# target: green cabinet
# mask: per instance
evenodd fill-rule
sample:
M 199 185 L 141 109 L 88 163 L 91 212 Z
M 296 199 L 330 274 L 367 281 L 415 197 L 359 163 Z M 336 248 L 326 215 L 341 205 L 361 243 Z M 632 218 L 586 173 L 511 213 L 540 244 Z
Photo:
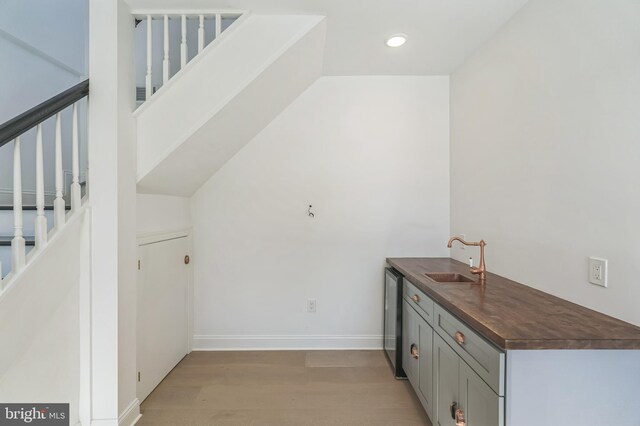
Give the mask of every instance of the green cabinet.
M 418 328 L 419 316 L 412 307 L 410 307 L 407 301 L 403 301 L 402 324 L 402 340 L 403 368 L 408 379 L 414 388 L 418 387 L 419 375 L 419 358 L 415 358 L 415 354 L 419 349 L 419 333 Z
M 434 334 L 434 362 L 435 404 L 436 409 L 434 423 L 439 426 L 455 426 L 461 424 L 468 426 L 504 426 L 504 399 L 496 394 L 466 363 L 439 335 Z M 456 423 L 456 413 L 460 414 L 458 420 L 464 419 L 465 423 Z
M 504 354 L 493 349 L 471 330 L 420 291 L 405 282 L 402 307 L 403 315 L 402 336 L 403 368 L 422 405 L 435 426 L 504 426 L 504 398 L 496 393 L 496 389 L 503 390 L 502 382 L 504 375 Z M 460 345 L 449 334 L 460 331 L 465 338 Z M 485 377 L 480 376 L 466 361 L 464 356 L 469 357 L 474 367 L 481 368 Z M 494 385 L 489 385 L 486 380 Z
M 403 303 L 403 367 L 408 379 L 412 385 L 427 413 L 431 418 L 433 411 L 433 403 L 432 399 L 433 391 L 433 329 L 417 311 L 405 300 Z
M 420 318 L 418 325 L 419 329 L 419 346 L 420 350 L 419 359 L 419 377 L 417 390 L 418 395 L 422 402 L 428 415 L 432 418 L 433 410 L 433 370 L 434 366 L 433 359 L 433 340 L 434 332 L 432 328 L 424 319 Z
M 464 411 L 466 418 L 466 426 L 487 426 L 491 425 L 500 426 L 504 426 L 504 398 L 497 395 L 462 359 L 460 362 L 460 408 Z
M 459 377 L 460 358 L 454 350 L 448 345 L 436 334 L 434 337 L 434 384 L 435 406 L 435 415 L 431 417 L 435 425 L 444 426 L 456 426 L 456 422 L 452 413 L 458 408 L 459 400 Z

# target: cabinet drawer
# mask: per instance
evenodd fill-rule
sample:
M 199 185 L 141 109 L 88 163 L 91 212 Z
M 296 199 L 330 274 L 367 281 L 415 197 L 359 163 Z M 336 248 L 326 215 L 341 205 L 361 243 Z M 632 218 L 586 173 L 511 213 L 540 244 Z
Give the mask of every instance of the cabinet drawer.
M 434 302 L 427 296 L 405 278 L 403 281 L 403 296 L 406 301 L 415 308 L 420 315 L 433 327 L 434 306 Z
M 483 380 L 500 396 L 504 396 L 505 368 L 505 354 L 493 346 L 451 314 L 436 303 L 434 309 L 434 329 Z

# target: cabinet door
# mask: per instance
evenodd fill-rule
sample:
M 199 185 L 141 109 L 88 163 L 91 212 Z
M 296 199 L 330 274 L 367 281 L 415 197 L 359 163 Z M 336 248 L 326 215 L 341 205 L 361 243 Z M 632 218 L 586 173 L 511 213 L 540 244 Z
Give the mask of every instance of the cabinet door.
M 409 306 L 407 302 L 403 301 L 402 307 L 403 311 L 402 322 L 403 320 L 403 328 L 402 333 L 403 347 L 402 351 L 403 355 L 403 367 L 408 379 L 416 390 L 419 384 L 418 379 L 419 369 L 418 360 L 420 359 L 415 357 L 419 350 L 419 326 L 418 328 L 419 317 L 413 308 Z
M 460 359 L 456 352 L 435 332 L 433 342 L 434 346 L 433 350 L 434 358 L 434 379 L 435 383 L 434 387 L 435 397 L 435 424 L 439 426 L 456 426 L 456 422 L 452 415 L 452 405 L 454 412 L 459 404 L 459 373 Z
M 464 413 L 466 421 L 466 426 L 504 426 L 504 399 L 496 394 L 465 362 L 461 360 L 460 365 L 460 408 Z
M 433 337 L 434 333 L 432 328 L 424 319 L 420 318 L 418 324 L 419 332 L 419 357 L 418 361 L 419 367 L 419 385 L 417 390 L 429 417 L 433 419 L 433 399 L 432 399 L 434 383 L 433 378 Z

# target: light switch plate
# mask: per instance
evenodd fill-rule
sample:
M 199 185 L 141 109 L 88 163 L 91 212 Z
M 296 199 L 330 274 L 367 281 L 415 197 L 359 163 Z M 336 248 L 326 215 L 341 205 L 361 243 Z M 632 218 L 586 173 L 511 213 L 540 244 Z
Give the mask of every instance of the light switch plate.
M 589 282 L 592 284 L 604 287 L 607 287 L 607 267 L 608 261 L 605 259 L 593 257 L 589 257 Z

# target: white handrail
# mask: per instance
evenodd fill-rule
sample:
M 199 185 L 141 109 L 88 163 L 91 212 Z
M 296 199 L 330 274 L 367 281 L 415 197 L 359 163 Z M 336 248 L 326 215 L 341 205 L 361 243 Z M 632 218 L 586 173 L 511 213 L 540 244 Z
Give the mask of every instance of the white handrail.
M 138 19 L 146 18 L 146 16 L 150 16 L 155 19 L 162 19 L 165 15 L 170 16 L 182 16 L 180 15 L 195 16 L 203 15 L 206 17 L 213 17 L 216 15 L 221 15 L 221 17 L 226 18 L 232 17 L 233 18 L 238 17 L 248 12 L 246 9 L 132 9 L 131 14 Z

